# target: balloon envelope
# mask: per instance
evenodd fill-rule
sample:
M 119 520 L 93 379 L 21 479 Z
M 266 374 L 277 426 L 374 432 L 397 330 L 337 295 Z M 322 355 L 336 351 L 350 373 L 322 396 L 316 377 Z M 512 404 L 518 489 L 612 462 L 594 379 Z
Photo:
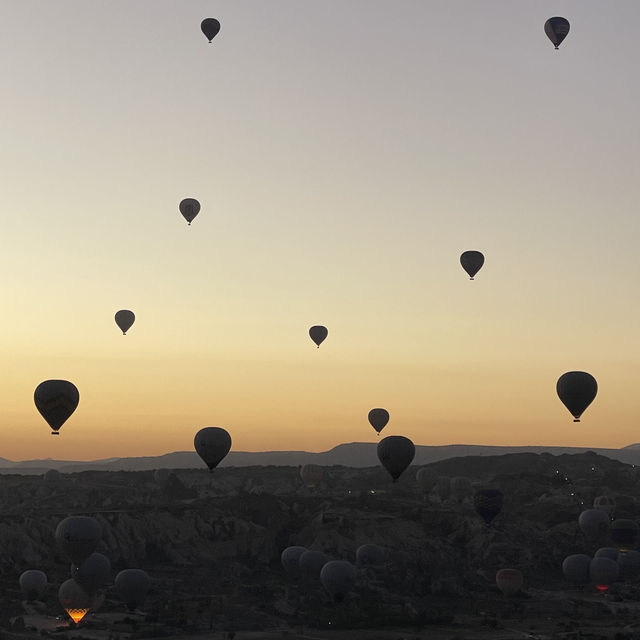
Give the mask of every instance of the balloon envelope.
M 607 557 L 595 557 L 590 563 L 589 570 L 590 581 L 595 584 L 600 591 L 606 591 L 610 585 L 618 579 L 619 573 L 618 562 Z
M 569 32 L 570 26 L 569 21 L 562 17 L 552 17 L 545 22 L 544 29 L 545 33 L 554 45 L 555 49 L 557 49 Z
M 58 545 L 77 567 L 82 564 L 95 550 L 102 537 L 102 527 L 98 521 L 92 517 L 82 516 L 71 516 L 61 521 L 57 526 L 55 533 L 55 538 Z
M 225 429 L 218 427 L 206 427 L 197 432 L 194 439 L 194 444 L 195 450 L 211 471 L 215 468 L 230 451 L 232 442 L 230 434 Z
M 500 569 L 496 575 L 496 584 L 505 596 L 513 596 L 519 591 L 523 583 L 523 575 L 519 570 L 513 569 Z
M 181 213 L 189 225 L 198 214 L 200 210 L 200 204 L 197 199 L 190 198 L 186 198 L 181 201 L 179 205 L 179 209 Z
M 131 611 L 144 602 L 151 584 L 151 580 L 145 571 L 138 569 L 126 569 L 117 574 L 114 585 L 117 593 L 120 598 Z
M 217 19 L 213 18 L 207 18 L 202 21 L 201 25 L 201 29 L 203 33 L 207 38 L 210 44 L 215 36 L 219 33 L 221 27 L 220 23 Z
M 616 503 L 614 498 L 610 496 L 604 495 L 599 496 L 595 496 L 593 504 L 594 509 L 598 509 L 603 511 L 607 513 L 610 518 L 615 510 Z
M 484 520 L 486 524 L 489 524 L 501 511 L 503 503 L 503 495 L 501 491 L 496 489 L 479 489 L 474 496 L 474 507 L 476 511 Z
M 579 422 L 582 414 L 595 398 L 598 390 L 597 383 L 594 377 L 588 373 L 580 371 L 572 371 L 563 374 L 558 380 L 556 385 L 557 393 L 560 399 L 565 406 L 574 417 L 574 422 Z
M 123 333 L 123 335 L 126 335 L 126 331 L 130 329 L 133 324 L 135 320 L 135 315 L 132 311 L 128 310 L 118 310 L 115 315 L 115 321 L 117 325 Z
M 347 594 L 356 584 L 357 574 L 356 568 L 350 563 L 345 561 L 334 560 L 327 563 L 323 566 L 320 575 L 320 580 L 325 589 L 327 590 L 334 600 L 338 602 L 344 599 Z
M 78 566 L 72 564 L 71 569 L 71 577 L 90 595 L 94 593 L 99 589 L 105 586 L 109 582 L 111 574 L 111 564 L 108 558 L 104 555 L 95 551 L 81 564 Z
M 326 327 L 319 325 L 314 325 L 309 330 L 309 335 L 314 343 L 319 347 L 321 343 L 325 340 L 328 335 L 328 330 Z
M 300 469 L 300 476 L 304 484 L 309 488 L 313 488 L 323 480 L 324 476 L 324 468 L 318 465 L 312 464 L 305 464 Z
M 20 575 L 19 580 L 19 584 L 24 597 L 27 601 L 32 601 L 41 596 L 45 591 L 47 584 L 47 577 L 45 573 L 39 570 L 27 570 Z
M 591 559 L 587 554 L 572 554 L 564 559 L 562 566 L 563 575 L 570 583 L 577 585 L 586 585 L 589 581 L 589 570 Z
M 367 544 L 360 545 L 356 551 L 356 560 L 357 564 L 365 566 L 371 566 L 382 565 L 385 561 L 385 552 L 383 548 L 375 544 L 367 543 Z
M 390 417 L 388 411 L 383 408 L 375 408 L 370 411 L 368 415 L 368 419 L 371 425 L 376 431 L 378 434 L 386 426 L 388 422 Z
M 613 547 L 602 547 L 597 549 L 594 555 L 595 558 L 601 558 L 599 557 L 608 558 L 612 560 L 617 561 L 618 557 L 620 553 L 618 549 Z
M 387 436 L 378 443 L 377 450 L 377 454 L 380 462 L 389 473 L 395 482 L 410 465 L 415 455 L 415 447 L 413 443 L 410 439 L 403 436 Z
M 619 568 L 619 576 L 621 580 L 636 580 L 640 574 L 640 552 L 634 550 L 630 550 L 624 553 L 620 553 L 617 560 Z
M 76 624 L 82 620 L 94 603 L 94 598 L 89 594 L 73 579 L 69 579 L 60 585 L 58 592 L 58 596 L 59 602 Z
M 460 257 L 460 262 L 463 268 L 470 277 L 472 281 L 476 274 L 484 264 L 484 255 L 478 251 L 464 251 Z
M 471 480 L 467 477 L 460 476 L 451 478 L 450 485 L 451 489 L 451 493 L 457 502 L 461 502 L 468 496 L 472 495 L 473 491 Z
M 635 545 L 638 539 L 640 532 L 638 525 L 634 520 L 626 519 L 616 519 L 611 523 L 610 532 L 611 538 L 614 543 L 620 550 L 624 551 L 629 549 Z
M 306 550 L 299 557 L 299 569 L 302 574 L 318 579 L 322 568 L 330 559 L 326 554 L 316 550 Z
M 579 527 L 587 538 L 594 540 L 604 537 L 609 532 L 609 516 L 605 511 L 598 509 L 586 509 L 580 513 L 578 520 Z
M 54 380 L 42 381 L 36 388 L 34 394 L 34 401 L 37 409 L 52 429 L 52 433 L 56 434 L 69 417 L 73 414 L 79 403 L 79 394 L 78 390 L 74 384 L 65 380 Z
M 300 567 L 299 562 L 301 557 L 308 549 L 302 546 L 291 546 L 284 549 L 281 554 L 281 561 L 282 565 L 287 572 L 294 574 L 298 573 Z
M 424 467 L 419 469 L 416 473 L 416 480 L 420 488 L 424 493 L 428 494 L 435 487 L 438 480 L 438 477 L 435 471 L 432 468 Z

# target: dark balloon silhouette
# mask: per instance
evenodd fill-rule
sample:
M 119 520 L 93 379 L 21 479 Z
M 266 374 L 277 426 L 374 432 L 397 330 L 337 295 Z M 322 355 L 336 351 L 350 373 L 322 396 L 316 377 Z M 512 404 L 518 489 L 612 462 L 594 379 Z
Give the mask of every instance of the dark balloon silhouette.
M 378 443 L 377 450 L 377 454 L 381 463 L 391 476 L 394 483 L 410 465 L 415 455 L 415 446 L 411 440 L 403 436 L 387 436 Z
M 309 551 L 305 546 L 291 546 L 284 549 L 281 554 L 281 563 L 286 572 L 298 575 L 300 568 L 300 560 L 303 554 Z
M 607 557 L 594 557 L 591 561 L 589 567 L 589 577 L 591 582 L 595 584 L 596 588 L 601 592 L 608 590 L 609 586 L 618 579 L 619 573 L 619 567 L 617 561 L 611 559 Z
M 117 574 L 114 584 L 115 590 L 122 601 L 123 601 L 130 611 L 134 611 L 138 606 L 142 604 L 146 597 L 151 584 L 151 580 L 149 576 L 145 571 L 138 569 L 125 569 Z
M 35 600 L 44 594 L 47 586 L 47 577 L 45 573 L 39 570 L 27 570 L 22 573 L 19 578 L 19 583 L 22 593 L 26 600 L 30 602 Z
M 574 418 L 574 422 L 580 422 L 580 417 L 596 396 L 598 388 L 597 383 L 594 377 L 588 373 L 580 371 L 572 371 L 563 374 L 558 380 L 556 387 L 559 398 Z
M 460 257 L 460 262 L 463 268 L 470 277 L 470 280 L 474 280 L 476 274 L 484 264 L 484 256 L 480 251 L 464 251 Z
M 556 50 L 568 34 L 570 29 L 570 24 L 564 17 L 552 17 L 545 22 L 544 29 L 545 33 L 553 44 Z
M 95 598 L 88 594 L 74 579 L 68 579 L 60 585 L 58 592 L 58 598 L 60 603 L 77 625 L 96 602 Z
M 52 435 L 58 435 L 58 431 L 66 421 L 73 413 L 77 407 L 79 402 L 79 394 L 78 390 L 74 384 L 65 380 L 48 380 L 39 384 L 36 388 L 34 394 L 34 401 L 37 409 L 52 429 Z
M 341 602 L 356 584 L 357 578 L 357 572 L 355 566 L 346 561 L 336 560 L 326 563 L 322 568 L 320 574 L 320 582 L 333 598 L 335 602 Z
M 496 585 L 505 596 L 510 597 L 515 595 L 521 589 L 523 582 L 523 573 L 516 569 L 505 568 L 500 570 L 496 574 Z
M 589 571 L 591 559 L 588 555 L 582 554 L 573 554 L 565 558 L 562 564 L 562 571 L 565 578 L 574 585 L 586 585 L 589 581 Z
M 319 325 L 314 325 L 309 330 L 309 335 L 314 343 L 319 347 L 321 343 L 325 340 L 328 335 L 328 330 L 326 327 Z
M 503 495 L 501 491 L 496 489 L 481 489 L 475 492 L 473 501 L 475 510 L 483 519 L 487 525 L 491 523 L 494 518 L 501 512 L 503 504 Z
M 178 208 L 190 227 L 192 221 L 198 214 L 200 210 L 200 204 L 198 200 L 191 198 L 186 198 L 181 201 Z
M 57 526 L 55 532 L 55 538 L 56 542 L 60 548 L 71 560 L 74 565 L 78 567 L 93 554 L 102 537 L 102 526 L 95 518 L 86 516 L 70 516 L 61 521 Z
M 384 564 L 386 557 L 385 550 L 379 546 L 371 543 L 367 543 L 358 547 L 356 551 L 356 561 L 359 566 L 376 566 Z
M 625 551 L 629 549 L 635 545 L 640 534 L 640 530 L 638 525 L 634 520 L 628 519 L 616 519 L 611 523 L 610 532 L 611 539 L 620 550 Z
M 90 596 L 109 583 L 111 574 L 111 564 L 108 558 L 104 555 L 95 551 L 82 563 L 78 566 L 71 564 L 71 576 Z
M 203 33 L 207 38 L 210 44 L 213 39 L 219 32 L 221 27 L 220 23 L 217 19 L 213 18 L 207 18 L 202 21 L 201 25 L 201 29 Z
M 609 515 L 605 511 L 598 509 L 586 509 L 581 512 L 578 519 L 579 527 L 585 536 L 592 540 L 596 540 L 605 537 L 609 531 L 610 525 Z
M 387 410 L 383 408 L 375 408 L 370 411 L 368 415 L 368 419 L 371 425 L 376 431 L 379 434 L 389 421 L 390 416 Z
M 132 311 L 128 310 L 118 310 L 115 315 L 115 321 L 117 325 L 123 333 L 123 335 L 126 335 L 126 332 L 130 329 L 133 324 L 135 320 L 135 315 Z
M 206 427 L 197 432 L 194 439 L 194 447 L 197 453 L 207 465 L 211 473 L 222 460 L 227 455 L 231 448 L 232 443 L 230 434 L 224 429 L 219 427 Z

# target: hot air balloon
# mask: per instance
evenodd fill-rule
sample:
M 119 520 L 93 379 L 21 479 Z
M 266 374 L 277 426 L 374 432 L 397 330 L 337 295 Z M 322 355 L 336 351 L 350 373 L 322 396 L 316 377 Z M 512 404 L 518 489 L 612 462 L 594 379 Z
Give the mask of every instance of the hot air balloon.
M 594 555 L 595 558 L 599 558 L 601 557 L 610 559 L 616 562 L 621 552 L 616 548 L 612 547 L 602 547 L 597 549 Z
M 57 543 L 60 548 L 71 560 L 77 566 L 81 565 L 95 550 L 102 536 L 102 527 L 98 521 L 92 517 L 82 516 L 70 516 L 61 521 L 57 526 L 55 533 L 55 538 Z
M 616 519 L 611 524 L 610 533 L 612 542 L 622 551 L 626 551 L 635 545 L 640 534 L 640 530 L 637 523 L 633 520 L 627 519 Z
M 578 520 L 579 527 L 586 537 L 592 540 L 596 540 L 605 536 L 609 530 L 609 516 L 603 510 L 597 509 L 586 509 L 580 513 Z
M 562 569 L 564 577 L 573 584 L 578 585 L 586 585 L 589 581 L 589 570 L 591 559 L 587 554 L 573 554 L 565 558 L 562 564 Z
M 126 335 L 126 332 L 130 329 L 133 324 L 135 320 L 135 315 L 132 311 L 128 310 L 118 310 L 115 315 L 115 321 L 117 325 L 123 333 L 123 335 Z
M 62 479 L 63 474 L 55 469 L 49 469 L 43 474 L 43 479 L 45 483 L 54 485 L 60 482 Z
M 326 327 L 319 325 L 313 325 L 309 330 L 309 335 L 314 343 L 319 347 L 321 343 L 325 340 L 328 335 L 328 330 Z
M 594 377 L 588 373 L 580 371 L 572 371 L 563 374 L 558 380 L 556 388 L 558 396 L 565 406 L 574 417 L 574 422 L 579 422 L 582 414 L 595 398 L 598 390 L 597 383 Z
M 302 546 L 291 546 L 284 549 L 281 554 L 281 563 L 287 573 L 296 574 L 299 572 L 299 564 L 300 558 L 308 549 Z
M 91 608 L 94 603 L 94 598 L 89 594 L 73 579 L 69 579 L 60 586 L 58 593 L 59 602 L 76 624 L 80 622 L 86 614 Z
M 45 573 L 39 570 L 27 570 L 20 575 L 19 580 L 19 584 L 23 595 L 26 600 L 30 602 L 40 597 L 45 591 L 47 584 L 47 577 Z
M 335 560 L 327 563 L 323 566 L 320 575 L 320 582 L 333 598 L 335 602 L 341 602 L 356 584 L 357 576 L 356 568 L 350 563 L 346 561 Z
M 636 580 L 640 575 L 640 552 L 634 550 L 630 550 L 624 553 L 620 553 L 617 560 L 619 568 L 619 578 L 622 580 Z
M 375 566 L 384 564 L 385 560 L 385 552 L 383 548 L 375 544 L 367 543 L 358 547 L 356 551 L 356 561 L 358 565 L 365 566 Z
M 46 380 L 37 386 L 34 393 L 34 401 L 37 409 L 52 429 L 52 434 L 57 435 L 59 430 L 66 421 L 73 413 L 77 407 L 79 402 L 79 394 L 78 390 L 74 384 L 65 380 Z
M 484 264 L 484 256 L 481 252 L 472 250 L 463 252 L 460 257 L 460 262 L 463 268 L 470 277 L 470 280 L 474 280 L 476 274 Z
M 487 525 L 500 513 L 503 503 L 503 495 L 501 491 L 496 489 L 479 489 L 474 496 L 474 507 L 476 511 L 484 520 Z
M 78 566 L 72 564 L 71 569 L 71 577 L 90 595 L 94 594 L 97 590 L 108 584 L 111 574 L 111 564 L 108 558 L 104 555 L 95 551 L 81 564 Z
M 139 569 L 126 569 L 117 574 L 114 585 L 117 593 L 121 600 L 122 600 L 131 612 L 144 602 L 151 584 L 150 576 L 144 571 Z
M 422 492 L 426 494 L 430 493 L 435 486 L 438 480 L 438 477 L 435 471 L 431 468 L 427 467 L 422 467 L 416 473 L 416 480 Z
M 593 508 L 604 511 L 611 518 L 615 510 L 616 504 L 615 499 L 610 496 L 603 495 L 594 497 Z
M 197 453 L 206 464 L 211 472 L 222 460 L 227 455 L 231 448 L 231 437 L 225 429 L 217 427 L 206 427 L 197 432 L 194 439 L 194 446 Z
M 455 500 L 459 503 L 463 502 L 465 498 L 472 495 L 473 489 L 471 481 L 468 477 L 459 476 L 457 477 L 452 477 L 450 483 L 451 493 Z
M 179 205 L 179 209 L 184 218 L 187 220 L 189 227 L 193 220 L 198 214 L 200 210 L 200 204 L 197 199 L 190 198 L 186 198 L 181 201 Z
M 214 18 L 207 18 L 202 21 L 201 25 L 201 29 L 203 33 L 207 38 L 210 44 L 220 30 L 221 26 L 219 21 Z
M 545 22 L 544 31 L 553 44 L 556 50 L 568 34 L 570 29 L 570 24 L 564 17 L 552 17 Z
M 411 440 L 403 436 L 387 436 L 378 443 L 377 450 L 377 454 L 380 462 L 389 473 L 395 482 L 410 465 L 415 455 L 415 446 Z
M 596 588 L 601 592 L 608 590 L 609 586 L 618 579 L 619 571 L 618 562 L 607 557 L 594 557 L 591 561 L 589 567 L 589 573 L 590 581 L 595 584 Z
M 505 596 L 509 597 L 514 595 L 521 589 L 523 582 L 523 575 L 519 570 L 506 568 L 498 571 L 496 575 L 496 584 Z
M 436 481 L 435 487 L 435 491 L 439 498 L 441 502 L 445 502 L 449 498 L 451 494 L 451 482 L 449 476 L 439 476 Z
M 313 488 L 323 480 L 324 476 L 324 468 L 318 465 L 312 464 L 305 464 L 300 469 L 300 476 L 304 484 L 309 488 Z
M 371 425 L 376 431 L 379 434 L 389 421 L 390 416 L 387 410 L 383 408 L 375 408 L 370 411 L 368 415 L 368 419 Z
M 330 559 L 327 555 L 320 551 L 314 550 L 308 550 L 299 555 L 299 567 L 300 573 L 308 577 L 318 579 L 322 568 Z

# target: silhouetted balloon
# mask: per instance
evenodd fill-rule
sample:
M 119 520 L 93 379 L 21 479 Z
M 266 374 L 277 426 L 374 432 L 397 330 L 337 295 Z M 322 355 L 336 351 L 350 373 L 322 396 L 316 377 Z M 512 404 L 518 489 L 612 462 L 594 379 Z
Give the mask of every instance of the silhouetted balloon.
M 562 564 L 562 569 L 564 577 L 573 584 L 578 585 L 586 585 L 589 581 L 589 570 L 591 559 L 587 554 L 574 554 L 565 558 Z
M 126 569 L 117 574 L 114 585 L 119 598 L 123 601 L 131 612 L 144 602 L 151 584 L 150 578 L 145 571 L 138 569 Z
M 284 549 L 281 554 L 281 561 L 282 565 L 287 572 L 293 574 L 297 574 L 300 568 L 299 563 L 301 555 L 309 550 L 305 547 L 301 546 L 291 546 Z
M 39 570 L 27 570 L 20 575 L 19 580 L 19 584 L 24 598 L 28 601 L 32 601 L 43 595 L 47 585 L 47 577 L 45 573 Z
M 439 476 L 436 481 L 435 487 L 435 491 L 439 498 L 441 502 L 445 501 L 450 497 L 451 493 L 451 482 L 449 476 Z
M 388 411 L 383 408 L 375 408 L 370 411 L 368 415 L 368 419 L 371 425 L 376 431 L 379 434 L 383 428 L 387 425 L 390 417 Z
M 319 325 L 313 325 L 309 330 L 309 335 L 314 343 L 319 347 L 321 343 L 325 340 L 328 335 L 328 330 L 326 327 Z
M 56 484 L 62 480 L 62 473 L 55 469 L 50 469 L 45 472 L 43 476 L 43 480 L 48 484 Z
M 359 565 L 366 566 L 371 566 L 382 565 L 385 561 L 385 552 L 383 548 L 375 544 L 367 543 L 358 547 L 356 551 L 356 561 Z
M 592 540 L 596 540 L 605 536 L 609 530 L 609 517 L 605 511 L 598 509 L 586 509 L 580 513 L 578 520 L 579 527 L 586 537 Z
M 320 575 L 320 580 L 322 584 L 336 602 L 340 602 L 356 584 L 357 576 L 356 568 L 350 563 L 345 561 L 335 560 L 327 563 L 323 566 Z
M 610 530 L 611 539 L 620 550 L 627 550 L 634 546 L 636 543 L 640 534 L 640 530 L 637 523 L 635 521 L 628 519 L 616 519 L 611 523 Z
M 615 510 L 616 503 L 614 498 L 610 496 L 603 495 L 599 496 L 595 496 L 593 504 L 594 509 L 598 509 L 603 511 L 608 514 L 609 517 L 612 517 Z
M 207 38 L 210 43 L 220 30 L 221 26 L 218 20 L 214 18 L 207 18 L 202 21 L 201 25 L 201 29 L 203 33 Z
M 66 421 L 73 413 L 77 407 L 79 402 L 79 394 L 78 390 L 74 384 L 65 380 L 46 380 L 37 386 L 34 393 L 34 401 L 37 409 L 52 429 L 52 434 L 57 435 L 59 430 Z
M 634 550 L 630 550 L 623 553 L 620 553 L 617 560 L 619 568 L 619 578 L 622 580 L 636 580 L 640 574 L 640 552 Z
M 214 427 L 206 427 L 198 431 L 194 439 L 194 446 L 197 453 L 206 464 L 211 472 L 222 460 L 227 455 L 231 448 L 232 443 L 230 434 L 224 428 Z
M 181 213 L 188 223 L 189 226 L 193 220 L 198 214 L 200 210 L 200 204 L 197 199 L 190 198 L 186 198 L 181 201 L 179 205 L 179 209 Z
M 545 33 L 554 45 L 555 49 L 557 49 L 569 32 L 570 26 L 569 21 L 562 17 L 552 17 L 545 22 L 544 29 Z
M 58 591 L 58 596 L 59 602 L 76 624 L 79 623 L 86 614 L 91 608 L 94 603 L 94 598 L 89 594 L 73 579 L 69 579 L 62 583 Z
M 70 516 L 61 521 L 57 526 L 55 533 L 55 538 L 58 545 L 61 549 L 71 560 L 77 567 L 81 564 L 94 552 L 102 537 L 102 527 L 96 519 L 86 516 Z
M 123 333 L 123 335 L 126 335 L 126 331 L 130 329 L 133 324 L 135 320 L 135 315 L 132 311 L 128 310 L 118 310 L 115 315 L 115 321 L 117 325 Z
M 330 559 L 327 555 L 322 552 L 315 550 L 306 550 L 299 557 L 299 569 L 301 573 L 309 577 L 318 579 L 322 568 Z
M 519 570 L 506 568 L 498 571 L 496 575 L 496 584 L 505 596 L 513 596 L 519 591 L 523 583 L 523 575 Z
M 403 436 L 387 436 L 378 443 L 377 450 L 377 454 L 380 462 L 389 473 L 395 482 L 410 465 L 415 455 L 415 446 L 411 440 Z
M 489 524 L 501 511 L 503 503 L 503 495 L 501 491 L 496 489 L 479 489 L 474 496 L 474 507 L 476 511 L 484 520 L 486 524 Z
M 612 560 L 617 561 L 618 557 L 620 553 L 618 549 L 614 547 L 602 547 L 597 549 L 594 555 L 595 558 L 602 557 L 608 558 Z
M 300 476 L 304 484 L 309 488 L 313 488 L 323 480 L 324 476 L 324 468 L 318 465 L 312 464 L 305 464 L 300 469 Z
M 419 468 L 416 474 L 416 480 L 422 492 L 426 494 L 430 493 L 431 491 L 436 485 L 438 477 L 435 471 L 431 468 L 427 467 Z
M 463 252 L 460 257 L 460 262 L 463 268 L 470 277 L 472 281 L 475 275 L 484 264 L 484 256 L 481 252 L 472 250 Z
M 71 577 L 90 595 L 94 593 L 99 589 L 105 586 L 109 582 L 111 574 L 111 564 L 108 558 L 104 555 L 95 551 L 81 564 L 78 566 L 72 564 L 71 569 Z
M 594 377 L 588 373 L 580 371 L 572 371 L 563 374 L 558 380 L 556 385 L 557 393 L 561 401 L 574 417 L 574 422 L 579 422 L 582 414 L 595 398 L 598 390 L 597 383 Z
M 596 588 L 602 592 L 607 590 L 611 584 L 617 580 L 619 575 L 619 568 L 616 561 L 604 556 L 592 558 L 589 567 L 589 573 L 590 581 L 595 584 Z

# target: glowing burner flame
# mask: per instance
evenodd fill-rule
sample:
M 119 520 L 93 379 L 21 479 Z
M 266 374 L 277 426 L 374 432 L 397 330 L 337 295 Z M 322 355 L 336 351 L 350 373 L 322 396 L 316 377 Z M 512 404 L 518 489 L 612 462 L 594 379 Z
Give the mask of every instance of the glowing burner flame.
M 88 613 L 89 609 L 88 608 L 84 609 L 66 609 L 68 614 L 77 625 L 84 617 Z
M 602 593 L 603 593 L 607 591 L 609 587 L 608 585 L 598 584 L 599 585 L 595 585 L 599 592 Z

